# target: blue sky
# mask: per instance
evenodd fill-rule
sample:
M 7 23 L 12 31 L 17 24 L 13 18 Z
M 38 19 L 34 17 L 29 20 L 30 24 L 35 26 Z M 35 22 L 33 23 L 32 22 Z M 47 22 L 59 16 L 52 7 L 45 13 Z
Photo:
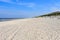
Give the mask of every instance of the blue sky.
M 16 18 L 14 17 L 19 18 L 25 18 L 28 17 L 26 18 L 31 17 L 38 16 L 44 14 L 56 11 L 60 11 L 60 0 L 0 0 L 0 18 L 13 18 L 11 17 Z

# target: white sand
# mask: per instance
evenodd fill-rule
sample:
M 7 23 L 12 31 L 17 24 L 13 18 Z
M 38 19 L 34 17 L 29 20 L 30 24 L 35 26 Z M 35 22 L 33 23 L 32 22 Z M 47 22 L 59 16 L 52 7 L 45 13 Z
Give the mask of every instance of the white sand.
M 0 40 L 60 40 L 60 19 L 55 18 L 51 18 L 47 17 L 49 18 L 38 18 L 24 19 L 19 20 L 21 19 L 17 20 L 15 20 L 3 22 L 0 22 Z

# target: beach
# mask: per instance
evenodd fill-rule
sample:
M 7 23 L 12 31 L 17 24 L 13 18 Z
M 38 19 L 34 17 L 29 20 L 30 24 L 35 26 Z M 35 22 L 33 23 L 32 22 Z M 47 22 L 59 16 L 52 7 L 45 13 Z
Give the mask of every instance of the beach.
M 0 22 L 0 40 L 60 40 L 60 19 L 56 18 L 52 18 L 48 17 L 44 18 L 46 17 L 42 17 L 38 18 L 31 18 L 23 19 L 19 19 L 8 21 Z

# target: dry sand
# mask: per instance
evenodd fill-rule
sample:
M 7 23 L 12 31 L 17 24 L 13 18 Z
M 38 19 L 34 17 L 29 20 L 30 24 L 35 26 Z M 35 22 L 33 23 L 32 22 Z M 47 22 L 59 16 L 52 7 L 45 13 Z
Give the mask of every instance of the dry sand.
M 60 40 L 60 19 L 55 18 L 51 18 L 47 17 L 49 18 L 33 18 L 27 19 L 23 19 L 19 20 L 21 19 L 9 21 L 4 22 L 0 22 L 0 40 Z

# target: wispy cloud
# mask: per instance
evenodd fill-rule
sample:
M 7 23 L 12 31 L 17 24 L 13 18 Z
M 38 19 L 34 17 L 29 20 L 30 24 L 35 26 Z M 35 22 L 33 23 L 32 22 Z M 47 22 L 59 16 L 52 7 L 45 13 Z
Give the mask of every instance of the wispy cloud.
M 18 0 L 15 0 L 15 2 L 12 0 L 0 0 L 0 1 L 9 3 L 18 5 L 22 5 L 28 7 L 33 7 L 37 5 L 34 3 L 30 3 L 32 2 L 28 3 L 25 3 Z
M 37 5 L 34 3 L 18 3 L 18 5 L 23 5 L 29 7 L 35 7 Z
M 51 6 L 51 10 L 54 11 L 60 11 L 60 2 L 56 2 L 56 4 L 55 2 L 53 6 Z
M 56 11 L 60 11 L 60 8 L 58 7 L 54 7 L 56 6 L 52 7 L 49 9 L 53 12 Z
M 0 0 L 0 1 L 5 2 L 11 3 L 10 2 L 12 1 L 10 0 Z

